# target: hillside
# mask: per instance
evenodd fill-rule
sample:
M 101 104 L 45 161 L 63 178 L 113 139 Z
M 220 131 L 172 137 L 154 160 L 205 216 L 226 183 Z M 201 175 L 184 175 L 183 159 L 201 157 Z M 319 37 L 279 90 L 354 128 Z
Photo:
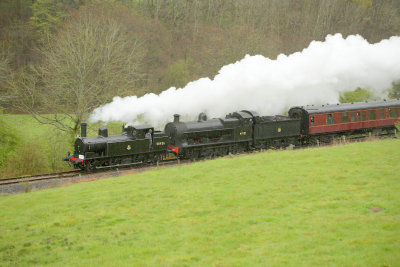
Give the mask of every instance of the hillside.
M 399 181 L 400 165 L 400 140 L 378 141 L 292 151 L 277 151 L 235 156 L 166 169 L 162 168 L 144 173 L 12 196 L 0 196 L 0 261 L 5 265 L 50 265 L 89 266 L 165 265 L 266 266 L 324 266 L 328 265 L 353 266 L 395 266 L 400 262 L 398 237 L 400 233 L 399 217 L 400 209 Z
M 111 100 L 118 90 L 120 95 L 142 95 L 149 92 L 158 93 L 172 86 L 180 87 L 201 77 L 214 77 L 221 67 L 241 59 L 247 54 L 254 55 L 259 54 L 273 59 L 281 53 L 289 54 L 301 50 L 314 40 L 324 40 L 327 34 L 341 33 L 346 36 L 358 33 L 372 43 L 400 34 L 400 2 L 396 0 L 381 1 L 377 0 L 303 0 L 270 1 L 258 0 L 247 1 L 231 0 L 188 1 L 184 0 L 163 1 L 125 0 L 101 1 L 90 0 L 80 1 L 46 0 L 5 0 L 0 2 L 0 103 L 7 112 L 28 112 L 22 101 L 24 87 L 32 88 L 36 86 L 47 95 L 56 89 L 61 83 L 64 92 L 68 92 L 65 80 L 56 77 L 63 75 L 71 79 L 68 84 L 73 88 L 81 86 L 97 86 L 105 99 L 93 99 L 101 103 Z M 45 100 L 33 102 L 35 111 L 46 112 L 63 111 L 74 103 L 65 101 L 66 96 L 58 95 L 57 105 L 50 110 Z M 113 45 L 115 61 L 101 59 L 107 53 L 103 50 L 108 45 L 106 41 L 111 39 L 109 32 L 120 32 L 120 39 Z M 85 62 L 84 66 L 91 67 L 79 71 L 79 65 L 71 66 L 71 62 Z M 87 39 L 86 50 L 81 49 L 79 43 Z M 83 37 L 88 32 L 96 32 L 98 36 Z M 82 76 L 86 78 L 79 85 L 75 80 Z M 93 61 L 87 61 L 86 54 L 91 54 Z M 130 58 L 133 49 L 135 57 Z M 64 59 L 70 65 L 63 65 Z M 80 92 L 92 98 L 91 94 Z M 127 74 L 127 66 L 132 67 Z M 85 22 L 84 18 L 92 18 Z M 37 80 L 43 81 L 38 85 Z

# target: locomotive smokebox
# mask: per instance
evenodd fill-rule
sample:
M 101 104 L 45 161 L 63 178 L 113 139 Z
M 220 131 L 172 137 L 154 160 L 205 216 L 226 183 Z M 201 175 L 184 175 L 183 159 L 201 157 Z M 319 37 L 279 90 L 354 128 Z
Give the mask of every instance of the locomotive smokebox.
M 179 121 L 180 115 L 178 114 L 174 114 L 174 123 L 180 122 Z
M 81 123 L 81 137 L 86 137 L 87 135 L 87 123 Z

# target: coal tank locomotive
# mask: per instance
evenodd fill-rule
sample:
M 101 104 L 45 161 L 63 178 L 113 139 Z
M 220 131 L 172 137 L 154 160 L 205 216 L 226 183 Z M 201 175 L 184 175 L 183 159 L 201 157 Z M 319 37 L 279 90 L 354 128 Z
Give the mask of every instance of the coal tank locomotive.
M 108 131 L 107 127 L 103 126 L 99 128 L 98 136 L 94 137 L 86 137 L 87 127 L 85 123 L 81 123 L 81 135 L 76 138 L 74 146 L 74 152 L 72 156 L 69 153 L 68 157 L 64 158 L 64 161 L 69 161 L 75 168 L 79 168 L 89 170 L 119 166 L 139 164 L 145 164 L 151 162 L 156 162 L 166 156 L 167 150 L 167 136 L 162 132 L 158 131 L 154 132 L 154 127 L 147 125 L 140 125 L 123 127 L 122 133 L 118 135 L 108 135 Z

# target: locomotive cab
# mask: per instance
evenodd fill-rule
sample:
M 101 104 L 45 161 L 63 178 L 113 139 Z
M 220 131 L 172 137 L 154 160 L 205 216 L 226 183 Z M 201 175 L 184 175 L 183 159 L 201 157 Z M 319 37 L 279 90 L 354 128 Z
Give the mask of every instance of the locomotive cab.
M 292 107 L 289 111 L 288 113 L 290 118 L 297 119 L 301 120 L 300 121 L 300 133 L 303 135 L 307 135 L 308 133 L 309 122 L 308 119 L 309 114 L 308 113 L 303 107 Z

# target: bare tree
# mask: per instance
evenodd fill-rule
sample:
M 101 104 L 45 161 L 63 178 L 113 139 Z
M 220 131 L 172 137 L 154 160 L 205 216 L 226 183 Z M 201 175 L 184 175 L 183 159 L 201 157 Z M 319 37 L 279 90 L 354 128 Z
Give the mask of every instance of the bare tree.
M 143 50 L 139 40 L 116 16 L 113 9 L 90 5 L 82 8 L 68 20 L 64 28 L 39 51 L 42 56 L 42 64 L 22 74 L 12 82 L 11 86 L 17 94 L 18 106 L 25 111 L 29 111 L 37 120 L 43 123 L 51 124 L 61 130 L 76 133 L 80 123 L 87 118 L 88 114 L 96 107 L 109 101 L 113 96 L 130 94 L 135 88 L 135 84 L 138 79 L 138 67 L 143 55 Z M 54 115 L 42 115 L 50 113 Z

